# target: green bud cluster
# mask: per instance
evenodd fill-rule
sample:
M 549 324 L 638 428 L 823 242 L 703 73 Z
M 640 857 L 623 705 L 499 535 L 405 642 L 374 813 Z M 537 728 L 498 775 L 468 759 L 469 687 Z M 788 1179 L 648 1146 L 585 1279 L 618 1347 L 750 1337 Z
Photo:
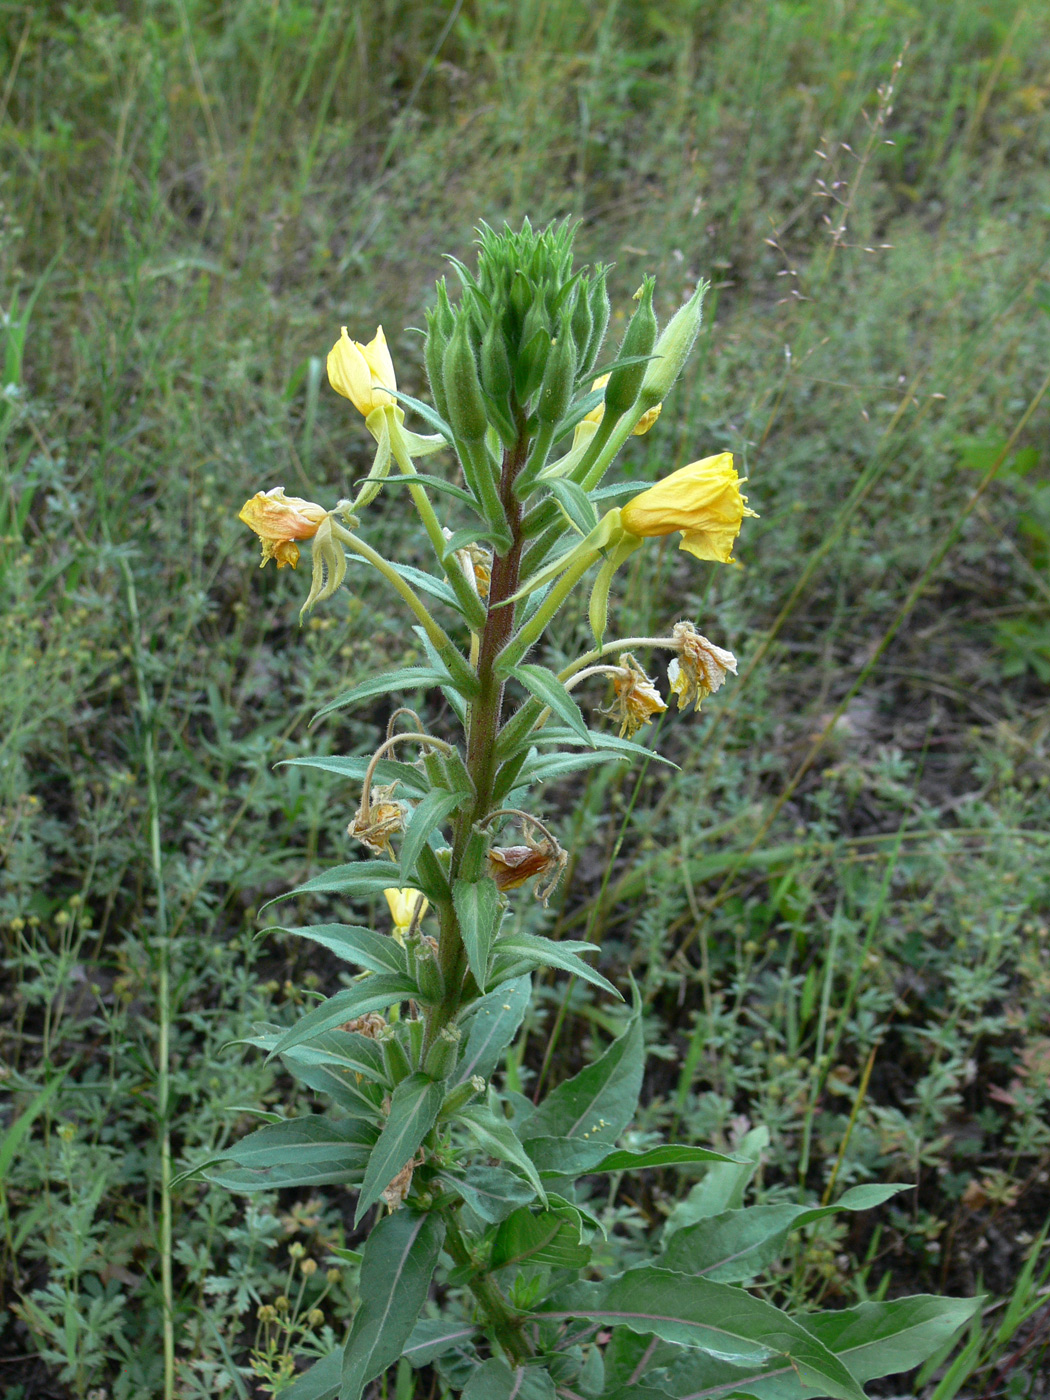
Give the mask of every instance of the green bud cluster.
M 566 413 L 576 389 L 593 371 L 609 319 L 606 265 L 573 270 L 574 227 L 569 221 L 536 233 L 527 219 L 519 232 L 506 227 L 501 234 L 481 225 L 476 275 L 453 259 L 463 291 L 457 304 L 451 304 L 444 278 L 438 285 L 437 302 L 427 315 L 426 366 L 436 409 L 445 417 L 458 441 L 477 442 L 491 423 L 509 446 L 541 425 L 555 426 Z

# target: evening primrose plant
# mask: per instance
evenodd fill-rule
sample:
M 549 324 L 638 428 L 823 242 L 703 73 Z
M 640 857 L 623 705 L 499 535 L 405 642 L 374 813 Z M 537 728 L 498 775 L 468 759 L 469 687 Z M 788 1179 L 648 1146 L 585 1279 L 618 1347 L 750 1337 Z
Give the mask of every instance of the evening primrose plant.
M 549 967 L 585 980 L 616 1003 L 622 994 L 586 961 L 594 945 L 524 933 L 508 915 L 515 899 L 548 899 L 561 877 L 567 854 L 535 806 L 539 786 L 592 765 L 653 755 L 635 738 L 669 703 L 643 656 L 663 653 L 678 709 L 696 708 L 736 671 L 736 660 L 689 619 L 671 619 L 665 635 L 618 637 L 608 614 L 613 575 L 648 540 L 681 533 L 680 548 L 701 560 L 727 564 L 749 509 L 730 453 L 708 455 L 648 486 L 607 477 L 629 436 L 651 430 L 699 332 L 704 283 L 660 332 L 647 278 L 617 350 L 602 351 L 610 312 L 605 267 L 575 268 L 570 225 L 534 232 L 527 222 L 520 231 L 480 229 L 476 272 L 455 261 L 458 298 L 440 281 L 423 348 L 433 406 L 401 393 L 382 327 L 364 344 L 343 329 L 327 360 L 330 385 L 358 411 L 377 446 L 373 466 L 353 497 L 326 507 L 271 488 L 252 497 L 240 517 L 262 540 L 262 562 L 296 568 L 302 543 L 313 551 L 307 610 L 343 586 L 349 555 L 367 564 L 407 607 L 425 662 L 370 678 L 328 706 L 329 711 L 386 694 L 440 693 L 462 736 L 436 735 L 425 716 L 400 706 L 371 755 L 293 759 L 360 784 L 347 835 L 361 853 L 290 892 L 386 904 L 380 928 L 333 923 L 289 930 L 330 950 L 358 970 L 352 982 L 285 1029 L 264 1028 L 253 1040 L 331 1104 L 327 1112 L 270 1122 L 237 1144 L 213 1178 L 238 1191 L 329 1185 L 354 1193 L 354 1226 L 370 1225 L 361 1250 L 359 1304 L 346 1340 L 296 1381 L 289 1395 L 357 1400 L 393 1366 L 434 1367 L 443 1393 L 481 1400 L 745 1395 L 861 1399 L 864 1380 L 916 1365 L 951 1338 L 975 1305 L 921 1296 L 793 1317 L 744 1287 L 773 1266 L 789 1233 L 830 1213 L 878 1204 L 902 1187 L 855 1186 L 834 1206 L 742 1204 L 766 1137 L 754 1129 L 731 1157 L 699 1145 L 616 1146 L 635 1113 L 645 1062 L 639 999 L 632 986 L 620 1034 L 589 1064 L 535 1103 L 500 1085 L 499 1066 L 529 1007 L 532 973 Z M 596 1181 L 626 1172 L 699 1166 L 705 1174 L 655 1238 L 650 1262 L 611 1274 L 594 1265 L 604 1227 L 587 1202 Z M 368 509 L 381 491 L 407 492 L 430 545 L 429 569 L 391 559 L 369 541 Z M 575 590 L 586 590 L 593 644 L 557 672 L 542 663 L 544 633 Z M 409 413 L 430 431 L 410 431 Z

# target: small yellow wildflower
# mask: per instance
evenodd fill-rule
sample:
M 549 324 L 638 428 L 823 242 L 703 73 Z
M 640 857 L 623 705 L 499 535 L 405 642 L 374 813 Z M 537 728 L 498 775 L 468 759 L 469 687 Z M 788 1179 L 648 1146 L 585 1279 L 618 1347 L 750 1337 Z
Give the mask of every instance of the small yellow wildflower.
M 327 363 L 329 382 L 335 391 L 352 402 L 366 418 L 375 408 L 396 402 L 392 395 L 382 391 L 397 388 L 395 373 L 383 330 L 380 325 L 372 341 L 366 344 L 350 340 L 346 327 L 341 328 L 341 336 L 329 353 Z
M 731 453 L 722 453 L 687 465 L 635 497 L 622 508 L 621 521 L 627 531 L 639 537 L 661 537 L 678 530 L 683 536 L 680 548 L 703 560 L 729 563 L 743 517 L 757 515 L 747 507 L 747 497 L 743 496 Z
M 691 703 L 697 709 L 702 700 L 719 689 L 728 673 L 737 674 L 737 661 L 732 653 L 714 645 L 689 622 L 678 622 L 671 631 L 678 648 L 678 655 L 668 665 L 668 678 L 680 710 L 687 709 Z
M 632 435 L 640 436 L 646 434 L 656 422 L 662 410 L 662 403 L 656 405 L 645 412 L 632 430 Z M 604 415 L 604 401 L 589 412 L 582 421 L 597 424 L 601 422 Z M 604 388 L 608 382 L 610 376 L 606 374 L 595 379 L 591 386 L 592 391 Z
M 667 708 L 654 683 L 638 665 L 630 653 L 623 653 L 619 659 L 620 672 L 612 677 L 614 701 L 606 712 L 620 721 L 619 736 L 632 738 L 638 729 L 649 723 L 653 715 L 664 712 Z
M 271 558 L 275 559 L 278 569 L 287 564 L 295 568 L 299 558 L 299 550 L 295 541 L 312 538 L 329 513 L 321 506 L 301 498 L 287 496 L 283 487 L 276 487 L 267 492 L 259 492 L 245 503 L 238 516 L 262 541 L 262 567 Z
M 411 887 L 398 888 L 394 887 L 383 890 L 395 926 L 393 935 L 396 941 L 403 944 L 404 934 L 411 930 L 414 921 L 418 927 L 429 906 L 429 900 L 418 890 Z

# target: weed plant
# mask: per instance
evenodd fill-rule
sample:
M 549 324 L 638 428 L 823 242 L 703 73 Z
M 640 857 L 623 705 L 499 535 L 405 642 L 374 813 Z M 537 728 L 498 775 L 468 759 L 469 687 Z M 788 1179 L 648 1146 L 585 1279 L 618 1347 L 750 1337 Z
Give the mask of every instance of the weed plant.
M 346 855 L 351 788 L 318 789 L 280 758 L 371 749 L 390 707 L 309 718 L 373 670 L 420 663 L 394 612 L 364 586 L 300 629 L 290 571 L 252 575 L 232 509 L 265 477 L 307 497 L 349 495 L 370 464 L 321 373 L 333 326 L 421 326 L 443 251 L 468 247 L 475 222 L 581 216 L 580 259 L 614 256 L 613 308 L 655 272 L 663 320 L 703 275 L 713 280 L 698 350 L 655 430 L 631 444 L 630 475 L 651 480 L 684 464 L 697 442 L 733 452 L 760 510 L 732 572 L 694 573 L 671 548 L 620 574 L 611 605 L 642 636 L 670 615 L 715 617 L 741 676 L 697 725 L 664 720 L 656 741 L 681 771 L 597 772 L 547 796 L 571 862 L 557 896 L 554 935 L 594 940 L 604 975 L 642 988 L 649 1061 L 632 1146 L 658 1135 L 730 1150 L 758 1123 L 771 1133 L 753 1200 L 814 1200 L 872 1178 L 918 1184 L 874 1215 L 813 1224 L 768 1288 L 774 1301 L 821 1308 L 920 1290 L 989 1295 L 964 1350 L 910 1385 L 924 1397 L 1044 1394 L 1047 1178 L 1047 564 L 1050 518 L 1045 482 L 1047 17 L 1034 3 L 638 5 L 207 4 L 7 5 L 2 26 L 0 272 L 3 325 L 0 775 L 6 1111 L 0 1169 L 4 1230 L 3 1378 L 10 1395 L 162 1394 L 166 1291 L 181 1395 L 252 1394 L 251 1364 L 289 1336 L 303 1361 L 341 1337 L 356 1304 L 355 1238 L 338 1190 L 236 1199 L 180 1173 L 243 1136 L 251 1104 L 294 1115 L 314 1101 L 280 1071 L 228 1044 L 257 1021 L 281 1022 L 340 985 L 337 963 L 280 938 L 255 939 L 259 906 Z M 540 991 L 506 1066 L 507 1084 L 529 1094 L 566 1076 L 613 1032 L 601 1002 L 553 977 Z M 607 1184 L 621 1262 L 676 1208 L 678 1177 Z M 557 670 L 586 637 L 586 607 L 564 612 L 543 660 Z M 392 346 L 409 394 L 425 393 L 417 338 L 406 330 Z M 288 1244 L 303 1243 L 319 1266 L 297 1303 Z M 380 506 L 404 559 L 423 557 L 397 506 Z M 287 1296 L 295 1335 L 257 1315 Z

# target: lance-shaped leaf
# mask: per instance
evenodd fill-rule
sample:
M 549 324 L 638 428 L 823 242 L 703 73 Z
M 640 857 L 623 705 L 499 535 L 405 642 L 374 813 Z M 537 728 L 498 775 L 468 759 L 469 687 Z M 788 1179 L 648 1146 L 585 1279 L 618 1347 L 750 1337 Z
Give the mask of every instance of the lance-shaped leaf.
M 414 1157 L 424 1138 L 433 1126 L 444 1099 L 445 1091 L 443 1082 L 437 1082 L 417 1071 L 401 1081 L 393 1091 L 389 1115 L 369 1160 L 355 1214 L 355 1226 L 366 1211 L 373 1205 L 400 1170 Z
M 595 747 L 582 712 L 574 698 L 554 672 L 545 667 L 531 663 L 521 663 L 510 670 L 509 675 L 518 681 L 526 690 L 567 724 L 580 740 L 591 748 Z
M 609 762 L 629 762 L 629 755 L 602 750 L 570 754 L 563 753 L 541 754 L 534 749 L 523 765 L 516 780 L 516 785 L 525 788 L 540 783 L 558 780 L 569 773 L 588 767 Z
M 423 1318 L 416 1323 L 401 1354 L 415 1367 L 420 1367 L 453 1349 L 468 1344 L 476 1333 L 477 1329 L 473 1324 L 444 1318 Z
M 336 866 L 273 898 L 264 907 L 299 895 L 315 893 L 335 893 L 354 898 L 369 898 L 381 893 L 386 888 L 399 883 L 399 866 L 393 862 L 380 860 L 365 860 Z
M 725 1283 L 738 1283 L 752 1278 L 780 1257 L 789 1231 L 832 1215 L 841 1210 L 856 1211 L 871 1209 L 909 1187 L 901 1185 L 867 1184 L 850 1189 L 834 1206 L 808 1207 L 790 1203 L 767 1205 L 727 1211 L 702 1219 L 696 1224 L 677 1231 L 656 1263 L 661 1267 L 691 1274 L 698 1274 Z
M 920 1295 L 886 1302 L 868 1303 L 846 1310 L 805 1314 L 806 1330 L 838 1357 L 859 1383 L 916 1367 L 951 1339 L 981 1305 L 982 1299 L 953 1299 Z M 759 1364 L 745 1365 L 694 1352 L 678 1356 L 668 1368 L 665 1381 L 670 1393 L 681 1400 L 725 1400 L 743 1390 L 761 1400 L 811 1400 L 828 1392 L 800 1375 L 788 1360 L 780 1356 Z M 637 1392 L 624 1390 L 618 1400 L 628 1400 Z
M 863 1390 L 842 1360 L 795 1320 L 772 1305 L 737 1288 L 652 1267 L 641 1267 L 602 1282 L 575 1284 L 536 1305 L 535 1311 L 554 1320 L 582 1317 L 607 1324 L 624 1325 L 747 1367 L 773 1362 L 791 1366 L 800 1379 L 831 1400 L 866 1400 Z
M 516 1210 L 501 1223 L 493 1239 L 490 1266 L 493 1270 L 529 1264 L 546 1264 L 561 1268 L 579 1268 L 588 1262 L 591 1252 L 589 1247 L 581 1242 L 579 1220 L 575 1212 L 550 1210 L 535 1212 L 523 1207 Z
M 601 1159 L 591 1171 L 598 1172 L 635 1171 L 650 1168 L 717 1162 L 734 1163 L 736 1159 L 727 1155 L 696 1146 L 674 1144 L 665 1144 L 641 1150 L 617 1149 Z
M 622 994 L 606 979 L 583 962 L 580 953 L 595 954 L 598 950 L 596 944 L 573 940 L 553 940 L 519 931 L 498 940 L 495 946 L 497 958 L 496 971 L 504 969 L 508 971 L 520 964 L 531 966 L 545 965 L 562 969 L 602 989 L 622 1001 Z
M 407 883 L 413 875 L 419 855 L 432 833 L 439 828 L 452 811 L 463 804 L 463 794 L 448 791 L 441 788 L 433 788 L 415 808 L 404 831 L 400 854 L 400 880 Z
M 523 975 L 507 981 L 477 1001 L 471 1009 L 465 1049 L 455 1071 L 452 1087 L 475 1075 L 489 1080 L 514 1037 L 523 1018 L 531 993 L 531 976 Z
M 470 1166 L 461 1171 L 443 1173 L 440 1179 L 447 1188 L 458 1192 L 465 1203 L 482 1219 L 489 1223 L 499 1223 L 520 1206 L 526 1205 L 535 1198 L 535 1190 L 519 1177 L 502 1168 L 486 1166 Z
M 379 1221 L 365 1242 L 361 1271 L 361 1305 L 355 1315 L 344 1353 L 340 1394 L 340 1400 L 360 1400 L 365 1386 L 401 1356 L 425 1300 L 444 1236 L 444 1223 L 437 1214 L 418 1215 L 405 1206 Z
M 546 1137 L 578 1140 L 588 1144 L 602 1143 L 607 1151 L 627 1126 L 635 1112 L 642 1081 L 644 1062 L 644 1045 L 640 1017 L 640 998 L 634 988 L 635 1005 L 624 1033 L 610 1045 L 599 1059 L 572 1078 L 557 1086 L 522 1126 L 523 1139 Z
M 307 1013 L 277 1039 L 270 1054 L 279 1054 L 345 1022 L 370 1012 L 380 1011 L 394 1004 L 410 998 L 420 998 L 419 990 L 409 978 L 394 974 L 378 973 L 369 976 L 324 1001 Z
M 761 1125 L 746 1134 L 736 1146 L 736 1160 L 720 1164 L 713 1164 L 684 1200 L 679 1201 L 670 1213 L 663 1232 L 664 1246 L 676 1231 L 729 1209 L 738 1209 L 742 1206 L 745 1189 L 758 1168 L 762 1152 L 769 1144 L 769 1130 Z
M 460 1111 L 457 1117 L 468 1129 L 479 1145 L 485 1152 L 519 1169 L 532 1186 L 537 1196 L 545 1207 L 548 1203 L 546 1193 L 536 1169 L 509 1123 L 494 1108 L 498 1109 L 498 1099 L 490 1089 L 489 1105 L 469 1105 Z
M 326 772 L 353 782 L 363 782 L 371 762 L 370 756 L 319 755 L 301 757 L 282 761 L 281 766 L 304 767 Z M 425 774 L 413 765 L 396 760 L 383 758 L 379 760 L 375 768 L 372 781 L 377 784 L 401 783 L 407 793 L 418 795 L 426 794 L 429 785 Z
M 453 899 L 471 972 L 480 989 L 484 990 L 487 984 L 490 951 L 502 917 L 502 906 L 496 884 L 486 876 L 475 882 L 458 879 L 454 882 Z
M 592 747 L 630 758 L 642 758 L 659 761 L 677 770 L 678 765 L 667 759 L 656 750 L 610 733 L 588 729 L 587 741 Z M 548 725 L 531 736 L 531 740 L 536 746 L 575 744 L 582 742 L 572 729 Z
M 380 1083 L 358 1077 L 360 1072 L 349 1072 L 338 1063 L 312 1053 L 310 1046 L 298 1046 L 281 1056 L 283 1063 L 297 1080 L 317 1092 L 326 1094 L 349 1116 L 376 1122 L 381 1121 L 383 1090 Z M 327 1035 L 334 1035 L 340 1032 L 328 1032 Z
M 461 1400 L 555 1400 L 556 1390 L 549 1374 L 534 1367 L 519 1367 L 512 1370 L 504 1361 L 492 1357 L 477 1368 L 462 1392 Z
M 301 1119 L 285 1120 L 259 1129 L 228 1150 L 226 1156 L 237 1165 L 209 1173 L 209 1179 L 231 1190 L 240 1191 L 272 1190 L 290 1186 L 352 1183 L 361 1179 L 377 1136 L 377 1128 L 359 1119 L 336 1121 L 324 1115 L 312 1115 Z
M 451 679 L 446 672 L 426 667 L 410 667 L 379 674 L 345 692 L 319 710 L 314 717 L 314 721 L 335 711 L 355 705 L 363 700 L 398 691 L 412 691 L 451 683 Z
M 598 514 L 587 492 L 575 481 L 555 477 L 548 479 L 548 490 L 566 517 L 582 536 L 588 535 L 598 525 Z
M 338 924 L 322 924 L 305 927 L 291 927 L 277 926 L 279 931 L 310 940 L 328 949 L 343 960 L 370 971 L 407 975 L 407 961 L 404 949 L 388 936 L 363 927 Z M 267 928 L 264 932 L 275 931 Z

